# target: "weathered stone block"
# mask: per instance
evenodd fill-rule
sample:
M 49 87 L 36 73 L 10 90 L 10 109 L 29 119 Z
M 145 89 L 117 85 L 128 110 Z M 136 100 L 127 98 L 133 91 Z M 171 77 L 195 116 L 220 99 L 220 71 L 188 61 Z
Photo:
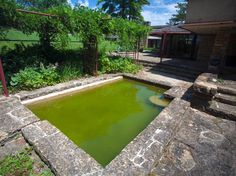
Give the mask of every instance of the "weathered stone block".
M 22 129 L 23 134 L 27 141 L 28 141 L 33 145 L 35 149 L 44 160 L 44 161 L 48 163 L 56 174 L 65 176 L 74 175 L 93 174 L 102 170 L 102 167 L 92 158 L 86 153 L 80 149 L 62 133 L 56 128 L 46 121 L 42 121 L 29 125 Z

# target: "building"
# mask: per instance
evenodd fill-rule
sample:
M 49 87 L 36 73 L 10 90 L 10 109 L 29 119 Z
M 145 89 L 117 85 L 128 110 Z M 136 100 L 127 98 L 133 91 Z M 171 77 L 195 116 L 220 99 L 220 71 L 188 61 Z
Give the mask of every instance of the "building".
M 161 28 L 153 30 L 151 34 L 153 36 L 160 36 L 161 38 L 161 43 L 160 47 L 161 49 L 159 54 L 161 57 L 170 58 L 179 58 L 193 60 L 195 59 L 194 55 L 196 40 L 196 35 L 193 33 L 185 29 L 181 28 L 177 25 L 173 25 L 175 26 L 168 26 Z
M 195 48 L 196 56 L 195 54 L 196 60 L 208 63 L 208 67 L 210 71 L 221 72 L 221 73 L 236 72 L 236 0 L 189 0 L 187 10 L 186 23 L 183 25 L 181 27 L 190 31 L 197 34 L 196 44 Z
M 161 42 L 162 38 L 159 36 L 157 36 L 153 35 L 153 32 L 158 29 L 160 29 L 165 27 L 168 25 L 159 25 L 155 26 L 151 26 L 152 30 L 145 40 L 145 43 L 144 48 L 152 49 L 154 51 L 159 51 L 161 46 Z

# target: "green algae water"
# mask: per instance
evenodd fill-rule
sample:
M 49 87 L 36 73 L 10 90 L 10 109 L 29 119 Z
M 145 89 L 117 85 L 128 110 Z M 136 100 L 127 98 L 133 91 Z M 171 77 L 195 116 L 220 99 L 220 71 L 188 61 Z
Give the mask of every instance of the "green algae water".
M 87 90 L 69 94 L 62 96 L 28 105 L 28 108 L 32 111 L 42 120 L 47 120 L 59 129 L 81 148 L 89 154 L 103 166 L 105 166 L 120 153 L 123 148 L 130 142 L 160 113 L 163 108 L 151 103 L 149 97 L 154 95 L 161 96 L 165 90 L 165 89 L 144 84 L 139 82 L 124 79 Z

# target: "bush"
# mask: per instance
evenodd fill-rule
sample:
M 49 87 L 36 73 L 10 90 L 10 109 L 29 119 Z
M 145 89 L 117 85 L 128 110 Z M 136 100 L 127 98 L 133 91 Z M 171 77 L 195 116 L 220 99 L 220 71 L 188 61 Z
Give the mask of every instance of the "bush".
M 17 73 L 12 76 L 11 79 L 10 85 L 14 88 L 17 89 L 26 90 L 30 90 L 46 86 L 55 84 L 56 83 L 59 81 L 59 76 L 56 70 L 56 67 L 52 65 L 45 67 L 41 64 L 39 68 L 31 67 L 27 67 L 23 70 L 21 70 Z
M 103 56 L 107 54 L 118 50 L 119 47 L 117 43 L 116 45 L 116 42 L 112 41 L 102 40 L 99 44 L 98 50 L 99 50 L 100 55 L 104 55 Z
M 129 58 L 113 57 L 114 58 L 102 57 L 100 60 L 100 68 L 102 73 L 115 73 L 119 72 L 128 73 L 137 73 L 141 68 L 141 66 L 133 63 L 131 59 Z
M 61 64 L 61 66 L 57 66 L 57 64 L 53 65 L 46 66 L 46 68 L 42 63 L 38 68 L 37 66 L 27 67 L 25 69 L 21 70 L 17 73 L 14 74 L 11 78 L 10 84 L 11 88 L 13 91 L 22 90 L 31 90 L 47 86 L 53 85 L 60 82 L 66 81 L 80 77 L 83 75 L 82 71 L 82 67 L 80 64 L 76 63 L 72 63 L 68 62 L 68 63 Z
M 82 76 L 83 74 L 82 70 L 82 66 L 75 63 L 74 64 L 70 63 L 68 63 L 58 68 L 58 71 L 60 76 L 60 80 L 63 81 L 67 81 L 73 79 L 75 79 Z

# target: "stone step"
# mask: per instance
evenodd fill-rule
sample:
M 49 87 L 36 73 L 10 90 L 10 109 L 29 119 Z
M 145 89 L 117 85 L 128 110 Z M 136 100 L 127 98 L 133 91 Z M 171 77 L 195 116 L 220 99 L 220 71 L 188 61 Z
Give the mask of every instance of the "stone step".
M 163 64 L 151 64 L 153 65 L 147 64 L 143 64 L 144 67 L 148 67 L 156 69 L 161 69 L 161 68 L 175 71 L 179 72 L 180 71 L 184 73 L 188 73 L 198 75 L 202 72 L 200 72 L 195 70 L 182 68 L 182 67 L 175 66 Z
M 168 73 L 172 75 L 178 76 L 190 79 L 192 81 L 194 81 L 196 79 L 197 75 L 192 73 L 187 73 L 180 70 L 177 71 L 175 70 L 161 67 L 157 68 L 159 67 L 147 67 L 145 68 L 151 71 L 155 71 L 164 73 Z
M 221 93 L 232 95 L 236 96 L 236 89 L 230 87 L 222 86 L 218 86 L 217 89 L 218 92 Z
M 215 100 L 220 102 L 236 106 L 236 96 L 227 94 L 219 93 L 217 93 L 214 97 Z
M 236 106 L 231 105 L 219 102 L 213 100 L 210 105 L 207 109 L 207 111 L 211 114 L 215 116 L 218 116 L 223 118 L 232 120 L 236 121 Z
M 163 63 L 157 63 L 146 61 L 139 61 L 139 63 L 145 66 L 151 66 L 151 67 L 155 66 L 159 66 L 167 68 L 175 68 L 180 69 L 184 71 L 188 71 L 198 73 L 202 73 L 203 71 L 203 69 L 198 67 L 190 67 L 186 65 L 171 64 Z
M 169 73 L 175 75 L 184 77 L 188 78 L 192 80 L 195 80 L 200 73 L 201 75 L 201 72 L 193 69 L 187 69 L 182 67 L 170 65 L 164 64 L 152 63 L 148 63 L 144 62 L 146 63 L 142 63 L 145 68 L 151 70 L 159 71 L 160 72 Z

